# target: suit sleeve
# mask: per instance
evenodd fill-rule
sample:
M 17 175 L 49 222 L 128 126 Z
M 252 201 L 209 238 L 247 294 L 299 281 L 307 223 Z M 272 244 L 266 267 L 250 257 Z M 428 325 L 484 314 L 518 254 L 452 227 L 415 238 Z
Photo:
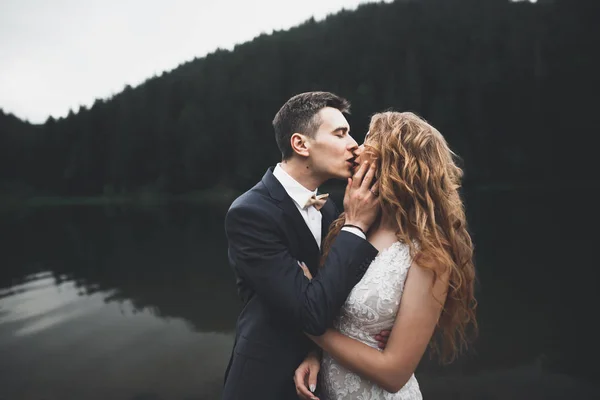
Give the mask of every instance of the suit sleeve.
M 277 318 L 285 319 L 300 330 L 313 335 L 322 335 L 338 313 L 354 285 L 358 282 L 377 253 L 376 249 L 365 240 L 349 232 L 341 232 L 333 243 L 324 266 L 311 282 L 305 277 L 295 258 L 291 255 L 275 221 L 264 211 L 255 207 L 244 206 L 230 209 L 226 216 L 225 227 L 229 243 L 229 260 L 237 274 L 248 283 L 264 303 L 277 314 Z

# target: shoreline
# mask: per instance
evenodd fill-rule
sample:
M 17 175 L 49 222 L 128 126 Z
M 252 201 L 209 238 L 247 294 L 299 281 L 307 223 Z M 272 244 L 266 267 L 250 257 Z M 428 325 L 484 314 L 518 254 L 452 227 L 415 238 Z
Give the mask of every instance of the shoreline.
M 64 196 L 40 195 L 24 196 L 5 194 L 0 194 L 0 209 L 28 207 L 73 206 L 155 206 L 178 202 L 221 205 L 229 204 L 239 195 L 244 192 L 231 189 L 215 189 L 211 190 L 196 191 L 177 195 L 165 193 L 134 193 L 119 195 L 77 196 Z M 466 193 L 477 194 L 511 192 L 549 192 L 564 191 L 568 189 L 578 189 L 595 187 L 591 182 L 583 183 L 572 182 L 558 186 L 549 184 L 545 182 L 519 183 L 499 183 L 462 186 L 461 192 Z M 324 183 L 323 188 L 326 192 L 343 197 L 344 187 L 334 187 Z
M 231 203 L 239 193 L 232 190 L 206 190 L 177 195 L 162 193 L 132 194 L 104 196 L 106 195 L 92 196 L 32 196 L 24 197 L 5 195 L 0 195 L 0 209 L 31 207 L 77 206 L 155 206 L 164 205 L 172 203 L 192 203 L 222 205 Z

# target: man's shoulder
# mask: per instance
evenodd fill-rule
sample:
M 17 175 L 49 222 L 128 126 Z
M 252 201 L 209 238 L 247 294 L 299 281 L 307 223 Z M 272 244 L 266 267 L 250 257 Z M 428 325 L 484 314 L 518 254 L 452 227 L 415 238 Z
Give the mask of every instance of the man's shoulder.
M 268 191 L 263 182 L 259 182 L 248 190 L 236 198 L 232 203 L 229 208 L 229 212 L 232 210 L 242 208 L 253 208 L 257 207 L 259 208 L 266 207 L 270 204 L 274 203 Z
M 258 184 L 235 199 L 230 206 L 225 216 L 225 223 L 226 229 L 243 225 L 255 223 L 259 223 L 265 226 L 277 225 L 280 221 L 280 217 L 281 209 L 277 206 L 277 202 L 272 198 L 267 189 L 260 181 Z

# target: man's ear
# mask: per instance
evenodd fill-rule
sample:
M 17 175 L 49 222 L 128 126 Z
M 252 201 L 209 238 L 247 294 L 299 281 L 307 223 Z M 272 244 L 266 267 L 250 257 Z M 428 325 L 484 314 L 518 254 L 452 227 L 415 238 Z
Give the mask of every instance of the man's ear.
M 310 143 L 307 136 L 299 133 L 294 133 L 291 137 L 290 141 L 292 149 L 296 154 L 306 157 L 310 156 L 309 155 Z

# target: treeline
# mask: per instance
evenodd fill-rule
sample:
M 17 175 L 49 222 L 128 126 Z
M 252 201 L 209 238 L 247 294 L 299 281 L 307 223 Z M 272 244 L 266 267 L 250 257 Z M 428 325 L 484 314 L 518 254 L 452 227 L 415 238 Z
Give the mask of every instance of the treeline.
M 245 189 L 262 175 L 267 167 L 280 159 L 270 124 L 276 111 L 291 94 L 311 90 L 330 90 L 350 99 L 353 104 L 350 122 L 356 140 L 363 140 L 370 114 L 390 108 L 415 111 L 437 126 L 463 160 L 467 184 L 520 183 L 552 184 L 593 179 L 595 149 L 587 142 L 598 122 L 595 97 L 598 85 L 598 64 L 593 55 L 598 49 L 597 1 L 564 1 L 513 2 L 501 0 L 407 0 L 386 4 L 367 4 L 354 11 L 343 11 L 320 22 L 310 20 L 290 30 L 257 37 L 228 51 L 220 50 L 152 78 L 135 88 L 128 87 L 110 99 L 97 100 L 90 109 L 83 107 L 58 120 L 50 118 L 42 125 L 30 124 L 0 110 L 0 192 L 73 196 L 145 192 L 181 193 L 212 188 Z

